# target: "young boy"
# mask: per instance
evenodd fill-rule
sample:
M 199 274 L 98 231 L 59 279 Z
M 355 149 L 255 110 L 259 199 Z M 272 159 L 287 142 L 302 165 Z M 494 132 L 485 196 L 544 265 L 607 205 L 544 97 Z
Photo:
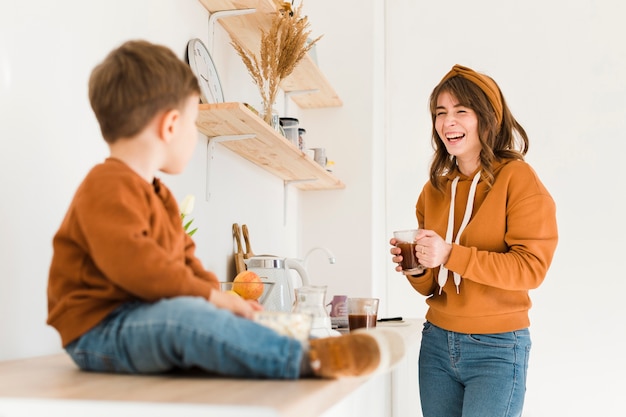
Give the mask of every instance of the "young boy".
M 392 366 L 403 353 L 403 342 L 396 333 L 382 330 L 352 333 L 344 336 L 311 340 L 305 344 L 277 333 L 250 320 L 261 305 L 220 290 L 217 277 L 205 269 L 194 253 L 195 244 L 183 229 L 177 204 L 171 191 L 154 176 L 159 171 L 170 174 L 180 173 L 189 161 L 197 141 L 196 121 L 200 91 L 197 80 L 189 68 L 168 48 L 143 41 L 129 41 L 114 50 L 94 69 L 89 82 L 89 98 L 103 135 L 110 149 L 110 156 L 90 171 L 78 189 L 53 242 L 54 253 L 50 268 L 48 290 L 49 317 L 47 322 L 59 332 L 65 349 L 80 368 L 91 371 L 129 373 L 156 373 L 198 367 L 210 372 L 235 377 L 293 379 L 310 375 L 329 378 L 363 375 Z

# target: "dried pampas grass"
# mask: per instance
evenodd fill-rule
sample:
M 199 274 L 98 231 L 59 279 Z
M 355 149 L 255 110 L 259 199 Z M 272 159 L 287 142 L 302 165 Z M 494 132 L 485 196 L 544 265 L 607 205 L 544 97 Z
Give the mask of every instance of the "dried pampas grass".
M 272 113 L 272 107 L 275 101 L 281 81 L 290 75 L 300 61 L 313 46 L 322 36 L 318 37 L 310 42 L 306 42 L 310 34 L 308 18 L 301 16 L 302 3 L 293 11 L 289 2 L 284 4 L 273 17 L 270 29 L 266 32 L 261 29 L 261 42 L 258 56 L 246 48 L 235 39 L 231 37 L 231 44 L 236 50 L 259 89 L 264 107 L 263 112 L 264 120 L 271 125 Z

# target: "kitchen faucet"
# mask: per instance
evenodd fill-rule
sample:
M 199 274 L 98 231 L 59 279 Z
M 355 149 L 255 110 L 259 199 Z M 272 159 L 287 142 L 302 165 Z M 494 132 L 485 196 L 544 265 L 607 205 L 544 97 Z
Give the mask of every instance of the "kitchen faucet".
M 335 257 L 332 252 L 328 249 L 324 247 L 314 247 L 308 251 L 302 263 L 303 266 L 306 270 L 307 262 L 307 261 L 309 257 L 313 252 L 317 250 L 321 250 L 325 252 L 328 256 L 329 263 L 334 265 L 336 261 Z

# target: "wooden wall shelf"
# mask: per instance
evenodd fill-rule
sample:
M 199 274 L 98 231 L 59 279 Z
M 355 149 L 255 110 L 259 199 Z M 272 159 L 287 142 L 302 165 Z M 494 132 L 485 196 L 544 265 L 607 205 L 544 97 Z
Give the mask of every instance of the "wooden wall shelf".
M 287 183 L 293 182 L 296 187 L 303 190 L 317 190 L 340 189 L 346 188 L 344 184 L 276 131 L 242 103 L 219 103 L 215 104 L 200 104 L 200 109 L 197 124 L 199 131 L 211 138 L 221 137 L 219 143 L 250 161 L 282 179 Z M 253 137 L 234 140 L 239 135 L 253 135 Z
M 199 0 L 202 5 L 211 13 L 228 10 L 236 10 L 256 8 L 256 12 L 251 14 L 223 17 L 217 20 L 231 37 L 237 40 L 252 52 L 258 53 L 260 45 L 261 30 L 267 31 L 271 24 L 272 15 L 276 13 L 278 5 L 283 1 L 267 0 Z M 298 64 L 291 75 L 281 82 L 281 87 L 285 93 L 293 93 L 289 96 L 299 107 L 308 109 L 312 108 L 335 107 L 341 107 L 343 103 L 313 59 L 307 54 Z M 315 91 L 310 93 L 300 93 L 305 91 Z

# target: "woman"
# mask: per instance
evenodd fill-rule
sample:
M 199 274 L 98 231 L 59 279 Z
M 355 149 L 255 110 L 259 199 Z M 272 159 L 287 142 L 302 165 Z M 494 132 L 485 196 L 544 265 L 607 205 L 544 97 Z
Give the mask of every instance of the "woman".
M 528 311 L 531 306 L 528 292 L 542 283 L 552 260 L 558 238 L 554 201 L 534 171 L 524 160 L 528 147 L 528 135 L 511 114 L 497 84 L 490 77 L 456 64 L 434 89 L 429 100 L 433 124 L 432 139 L 435 152 L 430 169 L 430 180 L 424 187 L 417 201 L 416 214 L 420 229 L 416 238 L 416 256 L 423 269 L 420 275 L 407 275 L 408 281 L 425 299 L 429 306 L 423 331 L 419 362 L 419 381 L 423 415 L 454 417 L 520 416 L 523 406 L 530 341 Z M 390 242 L 394 263 L 403 260 L 393 237 Z

